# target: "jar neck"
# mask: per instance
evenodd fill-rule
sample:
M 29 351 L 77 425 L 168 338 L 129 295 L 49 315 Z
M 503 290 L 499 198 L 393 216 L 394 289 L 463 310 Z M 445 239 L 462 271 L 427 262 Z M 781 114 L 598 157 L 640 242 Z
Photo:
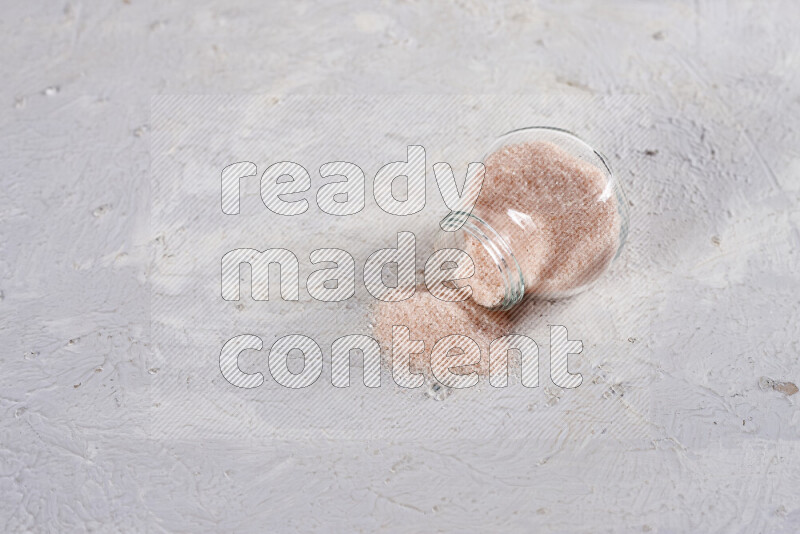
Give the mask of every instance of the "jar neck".
M 513 307 L 523 299 L 525 292 L 525 281 L 519 264 L 510 243 L 478 213 L 474 212 L 467 215 L 462 212 L 449 214 L 442 223 L 441 227 L 447 227 L 463 220 L 463 224 L 460 229 L 453 232 L 440 231 L 440 239 L 437 238 L 437 248 L 459 248 L 463 250 L 467 236 L 471 237 L 475 242 L 479 243 L 492 263 L 492 267 L 498 270 L 503 286 L 503 296 L 501 301 L 490 309 L 507 310 Z M 475 276 L 481 275 L 476 271 Z

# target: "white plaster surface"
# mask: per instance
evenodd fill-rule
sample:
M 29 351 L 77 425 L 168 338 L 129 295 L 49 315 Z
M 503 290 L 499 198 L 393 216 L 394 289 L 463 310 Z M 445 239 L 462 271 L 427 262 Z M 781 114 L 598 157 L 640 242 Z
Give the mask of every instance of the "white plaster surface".
M 0 527 L 4 531 L 318 531 L 795 532 L 800 528 L 800 396 L 769 381 L 800 383 L 800 259 L 800 35 L 795 28 L 800 6 L 790 2 L 544 2 L 368 3 L 129 2 L 21 2 L 5 5 L 0 16 L 2 83 L 0 93 L 0 220 Z M 628 196 L 653 233 L 651 256 L 626 266 L 648 280 L 652 301 L 642 312 L 652 324 L 644 333 L 615 331 L 646 352 L 649 408 L 640 413 L 647 440 L 600 439 L 581 428 L 534 440 L 506 439 L 163 439 L 151 433 L 153 362 L 150 344 L 148 279 L 155 242 L 148 221 L 150 98 L 159 93 L 399 93 L 647 95 L 654 110 L 651 134 L 626 140 L 650 163 L 647 175 L 625 176 Z M 609 402 L 625 404 L 626 383 L 607 385 Z

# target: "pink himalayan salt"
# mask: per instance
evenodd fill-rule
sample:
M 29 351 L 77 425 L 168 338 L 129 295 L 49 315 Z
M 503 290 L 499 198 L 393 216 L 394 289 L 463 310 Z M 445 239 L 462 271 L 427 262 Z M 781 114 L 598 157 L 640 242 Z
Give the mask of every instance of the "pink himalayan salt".
M 619 246 L 620 218 L 615 194 L 607 186 L 607 175 L 597 167 L 568 153 L 552 143 L 539 141 L 504 146 L 485 159 L 486 174 L 482 190 L 473 213 L 483 219 L 508 241 L 522 272 L 526 285 L 526 294 L 532 293 L 544 297 L 564 296 L 591 282 L 604 272 L 613 259 Z M 467 235 L 464 248 L 473 259 L 476 269 L 475 275 L 464 282 L 472 286 L 474 301 L 486 307 L 496 307 L 503 299 L 504 285 L 496 263 L 477 240 Z
M 517 259 L 526 282 L 526 292 L 546 297 L 564 295 L 592 281 L 602 273 L 616 254 L 621 223 L 613 191 L 606 192 L 606 176 L 600 169 L 547 142 L 532 142 L 505 146 L 485 159 L 486 175 L 481 193 L 473 213 L 483 219 L 507 240 Z M 514 313 L 486 310 L 497 305 L 503 299 L 504 283 L 494 261 L 479 242 L 467 235 L 464 247 L 475 263 L 475 274 L 466 281 L 473 289 L 472 302 L 445 302 L 434 297 L 421 285 L 412 298 L 401 302 L 379 302 L 375 309 L 375 334 L 384 349 L 392 346 L 392 325 L 403 325 L 409 327 L 411 339 L 424 341 L 425 352 L 411 355 L 411 370 L 431 376 L 430 359 L 431 349 L 438 340 L 452 334 L 469 335 L 481 349 L 481 363 L 452 371 L 458 374 L 476 371 L 482 376 L 489 376 L 489 346 L 492 341 L 510 332 Z M 442 365 L 448 368 L 459 364 L 458 356 Z
M 488 376 L 489 368 L 489 347 L 492 341 L 508 333 L 511 327 L 511 320 L 508 313 L 489 311 L 471 302 L 450 302 L 439 300 L 429 293 L 423 284 L 416 288 L 414 296 L 407 300 L 398 302 L 377 302 L 374 311 L 374 333 L 384 349 L 392 347 L 392 325 L 408 326 L 412 340 L 422 340 L 424 344 L 424 353 L 410 355 L 412 372 L 431 376 L 430 356 L 435 343 L 442 338 L 451 335 L 466 335 L 476 342 L 481 351 L 479 363 L 464 366 L 450 371 L 455 374 L 466 374 L 477 371 L 480 376 Z M 460 365 L 470 360 L 469 354 L 458 356 L 454 354 L 447 362 L 439 361 L 435 370 L 440 376 L 449 368 Z

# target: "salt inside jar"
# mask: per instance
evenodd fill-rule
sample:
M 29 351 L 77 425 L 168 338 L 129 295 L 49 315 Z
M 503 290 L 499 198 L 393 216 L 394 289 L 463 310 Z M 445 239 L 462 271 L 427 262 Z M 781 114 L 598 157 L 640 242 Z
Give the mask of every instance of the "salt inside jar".
M 457 287 L 471 286 L 473 300 L 479 305 L 492 309 L 510 309 L 529 295 L 541 298 L 557 298 L 572 295 L 585 289 L 605 272 L 620 252 L 626 237 L 628 225 L 627 203 L 624 194 L 605 157 L 572 133 L 557 128 L 533 127 L 513 131 L 497 139 L 484 158 L 485 176 L 478 200 L 470 213 L 453 212 L 447 217 L 467 219 L 457 231 L 440 231 L 435 240 L 436 248 L 462 249 L 474 260 L 475 272 L 471 278 L 450 282 Z

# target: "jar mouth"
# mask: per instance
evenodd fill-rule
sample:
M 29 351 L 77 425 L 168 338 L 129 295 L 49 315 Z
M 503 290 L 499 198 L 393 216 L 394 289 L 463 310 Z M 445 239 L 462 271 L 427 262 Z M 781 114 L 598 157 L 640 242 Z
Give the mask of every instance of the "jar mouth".
M 520 266 L 509 242 L 486 221 L 475 213 L 457 212 L 451 212 L 444 220 L 442 226 L 456 221 L 464 223 L 460 229 L 453 232 L 441 231 L 437 243 L 437 248 L 457 248 L 464 250 L 465 237 L 469 236 L 479 243 L 498 271 L 503 284 L 503 298 L 495 305 L 484 306 L 492 310 L 507 310 L 513 307 L 523 299 L 525 292 L 525 283 Z M 450 234 L 450 241 L 454 246 L 448 246 L 446 234 Z M 476 270 L 475 277 L 480 274 Z M 463 282 L 468 284 L 468 279 Z

